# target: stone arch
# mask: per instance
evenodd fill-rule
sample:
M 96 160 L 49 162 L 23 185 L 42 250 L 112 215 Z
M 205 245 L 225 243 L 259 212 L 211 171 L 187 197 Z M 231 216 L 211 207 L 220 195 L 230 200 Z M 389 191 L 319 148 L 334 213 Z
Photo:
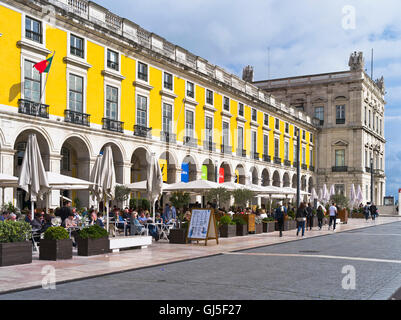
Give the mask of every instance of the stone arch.
M 186 155 L 183 160 L 182 163 L 182 164 L 187 163 L 189 164 L 189 169 L 188 173 L 189 177 L 189 181 L 193 181 L 197 180 L 197 174 L 198 166 L 195 159 L 192 155 Z
M 295 188 L 296 190 L 297 186 L 297 178 L 298 180 L 297 176 L 298 178 L 297 174 L 294 174 L 292 177 L 292 188 Z
M 137 147 L 133 152 L 131 158 L 131 172 L 130 181 L 132 182 L 136 182 L 143 181 L 147 179 L 147 169 L 149 165 L 150 161 L 150 152 L 144 147 Z
M 281 187 L 281 183 L 280 176 L 279 172 L 277 170 L 275 171 L 274 171 L 273 175 L 272 179 L 273 177 L 273 186 L 280 187 Z
M 270 176 L 269 172 L 266 168 L 264 169 L 263 169 L 261 177 L 261 182 L 262 186 L 270 186 Z
M 289 173 L 287 172 L 285 172 L 283 176 L 283 187 L 291 187 L 291 183 Z
M 315 187 L 313 179 L 313 177 L 309 177 L 308 184 L 308 192 L 310 193 L 312 192 L 312 188 L 313 188 Z
M 251 167 L 250 172 L 250 178 L 251 178 L 250 182 L 255 185 L 258 185 L 259 183 L 258 171 L 256 167 Z
M 208 181 L 212 181 L 215 182 L 216 180 L 216 168 L 215 163 L 210 159 L 208 158 L 204 160 L 202 164 L 202 173 L 203 171 L 203 167 L 204 165 L 207 169 L 207 174 L 206 178 Z M 204 178 L 206 177 L 201 177 Z
M 245 170 L 243 165 L 242 164 L 238 164 L 236 167 L 235 172 L 235 181 L 240 184 L 245 185 L 246 181 Z
M 224 182 L 231 182 L 232 180 L 232 166 L 229 162 L 225 161 L 223 161 L 220 165 L 219 169 L 220 168 L 224 169 Z
M 20 136 L 25 134 L 28 132 L 38 134 L 45 140 L 42 141 L 46 141 L 46 144 L 49 150 L 49 154 L 52 153 L 57 153 L 57 150 L 56 150 L 52 139 L 50 134 L 42 127 L 41 127 L 34 125 L 27 125 L 20 129 L 17 133 L 15 137 L 15 139 L 12 143 L 15 147 L 15 144 L 17 140 Z M 39 144 L 39 139 L 38 142 Z
M 167 181 L 163 181 L 169 184 L 175 183 L 177 178 L 177 160 L 173 152 L 167 151 L 163 151 L 159 157 L 159 161 L 162 173 L 162 176 L 166 176 L 166 171 L 167 173 Z
M 301 189 L 302 191 L 306 191 L 307 185 L 306 176 L 304 175 L 302 176 L 301 177 Z

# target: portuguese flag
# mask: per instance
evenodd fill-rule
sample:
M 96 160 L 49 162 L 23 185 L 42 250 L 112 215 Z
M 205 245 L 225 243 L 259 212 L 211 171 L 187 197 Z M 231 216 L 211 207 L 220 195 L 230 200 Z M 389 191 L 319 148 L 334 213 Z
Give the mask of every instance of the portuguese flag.
M 34 65 L 34 68 L 38 70 L 40 74 L 45 73 L 49 73 L 52 62 L 54 55 L 53 53 L 53 56 Z

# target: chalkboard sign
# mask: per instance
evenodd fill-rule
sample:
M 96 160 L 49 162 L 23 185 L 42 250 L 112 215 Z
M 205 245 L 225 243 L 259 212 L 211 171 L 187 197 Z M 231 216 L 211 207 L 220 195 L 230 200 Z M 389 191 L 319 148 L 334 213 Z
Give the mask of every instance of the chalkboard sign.
M 187 241 L 192 240 L 200 241 L 204 240 L 207 246 L 207 241 L 211 239 L 215 239 L 218 245 L 218 236 L 217 232 L 215 216 L 213 210 L 214 209 L 192 209 L 191 219 L 189 224 L 187 237 Z

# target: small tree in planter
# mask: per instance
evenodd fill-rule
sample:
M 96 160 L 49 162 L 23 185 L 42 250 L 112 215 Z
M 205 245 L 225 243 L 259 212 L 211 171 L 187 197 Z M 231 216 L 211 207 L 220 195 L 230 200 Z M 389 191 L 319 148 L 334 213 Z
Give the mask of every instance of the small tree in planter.
M 246 221 L 241 217 L 237 217 L 233 219 L 233 223 L 234 221 L 236 225 L 236 235 L 239 236 L 244 236 L 248 234 L 248 227 Z
M 85 228 L 79 231 L 78 232 L 77 240 L 78 248 L 78 256 L 88 256 L 102 254 L 110 252 L 109 246 L 110 247 L 109 243 L 108 234 L 106 230 L 101 227 L 97 225 L 93 225 Z
M 255 234 L 261 234 L 263 231 L 263 222 L 262 224 L 263 219 L 261 217 L 257 216 L 256 215 L 255 222 Z
M 8 266 L 22 264 L 27 264 L 32 262 L 32 243 L 26 240 L 30 238 L 31 230 L 31 226 L 29 223 L 22 221 L 0 221 L 0 266 Z
M 206 194 L 206 197 L 207 201 L 211 202 L 216 201 L 218 208 L 221 208 L 221 203 L 223 203 L 229 200 L 231 196 L 231 192 L 229 191 L 225 188 L 220 187 L 220 188 L 213 189 L 209 190 Z
M 225 215 L 220 219 L 219 224 L 220 237 L 227 238 L 236 236 L 237 231 L 236 224 L 231 218 L 229 215 Z
M 237 189 L 232 192 L 232 194 L 234 198 L 234 204 L 238 206 L 244 208 L 247 206 L 248 201 L 250 201 L 254 196 L 255 195 L 253 191 L 246 189 Z
M 177 209 L 185 207 L 187 207 L 190 201 L 190 197 L 189 193 L 177 192 L 173 192 L 170 198 L 169 199 L 173 206 Z
M 72 241 L 73 240 L 69 239 L 69 234 L 65 228 L 60 226 L 56 227 L 52 227 L 48 228 L 44 234 L 44 238 L 40 242 L 40 247 L 39 260 L 51 260 L 72 259 Z
M 274 232 L 275 230 L 275 221 L 273 217 L 268 217 L 270 218 L 264 218 L 263 221 L 263 232 L 265 233 Z

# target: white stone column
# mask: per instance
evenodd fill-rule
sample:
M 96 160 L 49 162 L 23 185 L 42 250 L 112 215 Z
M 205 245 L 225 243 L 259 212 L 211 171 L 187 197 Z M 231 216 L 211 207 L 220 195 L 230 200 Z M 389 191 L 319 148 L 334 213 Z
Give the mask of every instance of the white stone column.
M 60 173 L 61 165 L 61 155 L 57 154 L 55 155 L 50 155 L 49 158 L 49 171 L 52 172 L 56 173 Z M 60 206 L 60 194 L 61 196 L 60 190 L 52 190 L 52 191 L 49 195 L 49 208 L 56 208 Z

